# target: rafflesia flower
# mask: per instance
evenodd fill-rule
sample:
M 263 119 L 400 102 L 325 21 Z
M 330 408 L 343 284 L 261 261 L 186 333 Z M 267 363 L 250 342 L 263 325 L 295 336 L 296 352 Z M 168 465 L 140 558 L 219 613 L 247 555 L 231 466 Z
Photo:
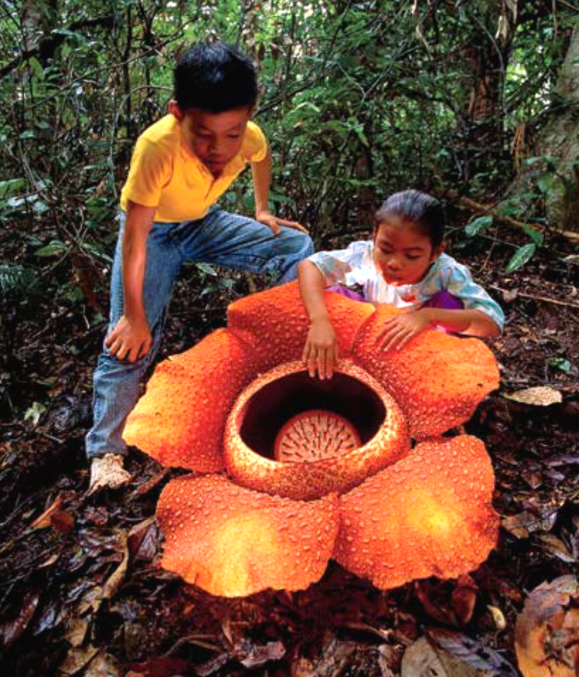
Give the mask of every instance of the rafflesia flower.
M 490 504 L 495 477 L 483 443 L 472 436 L 441 437 L 442 433 L 469 419 L 480 400 L 498 385 L 497 364 L 490 350 L 480 340 L 454 337 L 437 330 L 421 333 L 402 350 L 383 352 L 375 342 L 384 319 L 397 310 L 360 303 L 328 291 L 327 304 L 337 334 L 341 360 L 331 381 L 309 377 L 300 358 L 309 326 L 295 282 L 239 300 L 228 308 L 228 328 L 216 330 L 194 347 L 159 364 L 144 395 L 127 421 L 124 438 L 165 465 L 187 468 L 197 472 L 171 481 L 161 493 L 156 514 L 165 537 L 162 566 L 217 596 L 246 596 L 267 588 L 299 590 L 320 579 L 331 557 L 354 573 L 385 589 L 431 575 L 449 579 L 478 567 L 496 543 L 498 519 Z

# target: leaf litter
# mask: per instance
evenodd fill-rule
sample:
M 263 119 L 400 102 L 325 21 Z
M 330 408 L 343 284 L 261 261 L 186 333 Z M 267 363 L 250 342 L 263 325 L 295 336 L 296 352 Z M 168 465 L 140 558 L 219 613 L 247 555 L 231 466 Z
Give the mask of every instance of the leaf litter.
M 577 316 L 573 307 L 553 307 L 533 297 L 561 298 L 570 281 L 555 254 L 542 249 L 526 267 L 501 280 L 498 269 L 480 271 L 487 284 L 507 288 L 503 299 L 508 321 L 505 335 L 493 344 L 502 368 L 502 394 L 491 394 L 465 428 L 484 440 L 493 458 L 497 481 L 494 504 L 503 517 L 499 547 L 477 571 L 453 581 L 425 580 L 383 593 L 332 563 L 321 582 L 299 593 L 265 592 L 243 600 L 216 599 L 157 567 L 163 541 L 153 515 L 160 490 L 181 471 L 164 469 L 133 449 L 127 461 L 134 480 L 128 488 L 87 499 L 88 471 L 83 451 L 83 438 L 90 424 L 91 374 L 105 324 L 88 329 L 72 305 L 69 309 L 48 302 L 33 321 L 24 319 L 17 331 L 25 338 L 16 354 L 22 374 L 18 393 L 11 393 L 12 411 L 0 429 L 0 582 L 0 661 L 12 675 L 242 675 L 517 675 L 514 637 L 516 621 L 533 588 L 576 571 L 579 545 L 579 394 L 576 350 Z M 186 348 L 223 322 L 230 296 L 248 293 L 245 279 L 233 277 L 231 285 L 200 296 L 201 279 L 193 270 L 176 297 L 160 359 Z M 191 329 L 187 303 L 189 298 L 202 299 Z M 95 301 L 106 308 L 104 287 Z

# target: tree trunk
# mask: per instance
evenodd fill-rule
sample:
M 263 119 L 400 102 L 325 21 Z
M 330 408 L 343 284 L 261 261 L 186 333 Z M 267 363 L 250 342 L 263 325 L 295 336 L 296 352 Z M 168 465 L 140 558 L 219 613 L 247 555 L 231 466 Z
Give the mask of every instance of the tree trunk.
M 477 173 L 488 169 L 489 158 L 495 164 L 502 154 L 504 146 L 503 139 L 503 126 L 504 110 L 502 98 L 505 73 L 511 50 L 518 19 L 518 0 L 503 0 L 499 3 L 494 0 L 478 0 L 473 7 L 473 24 L 479 28 L 473 35 L 477 39 L 465 49 L 465 62 L 466 72 L 471 81 L 471 89 L 458 121 L 458 132 L 462 142 L 464 153 L 462 164 L 462 178 L 468 181 Z
M 575 27 L 565 59 L 558 77 L 553 104 L 548 120 L 539 135 L 538 144 L 541 155 L 554 158 L 555 176 L 551 189 L 546 193 L 546 213 L 550 225 L 559 230 L 567 230 L 579 232 L 579 21 Z
M 50 59 L 54 58 L 54 52 L 57 46 L 55 42 L 50 40 L 51 32 L 56 25 L 56 21 L 58 9 L 57 0 L 42 1 L 36 0 L 25 0 L 22 6 L 21 14 L 22 44 L 24 53 L 31 53 L 38 48 L 39 52 L 38 58 L 43 67 L 46 67 Z

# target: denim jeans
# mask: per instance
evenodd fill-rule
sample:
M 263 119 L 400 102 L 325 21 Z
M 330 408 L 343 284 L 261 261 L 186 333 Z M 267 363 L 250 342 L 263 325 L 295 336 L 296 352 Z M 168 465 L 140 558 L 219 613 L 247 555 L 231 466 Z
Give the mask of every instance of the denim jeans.
M 145 310 L 153 342 L 147 355 L 133 363 L 112 357 L 104 344 L 94 375 L 93 411 L 94 423 L 86 438 L 86 451 L 89 458 L 109 453 L 126 454 L 126 446 L 122 438 L 125 420 L 137 402 L 140 384 L 146 370 L 154 359 L 160 345 L 165 316 L 175 281 L 183 263 L 189 261 L 197 261 L 260 274 L 272 273 L 277 276 L 277 282 L 282 283 L 295 279 L 297 263 L 314 252 L 310 236 L 284 226 L 276 236 L 269 227 L 249 218 L 225 212 L 214 205 L 204 218 L 194 221 L 170 223 L 155 222 L 147 240 L 147 261 L 143 293 Z M 123 314 L 122 263 L 122 240 L 124 228 L 124 213 L 119 218 L 121 225 L 112 270 L 109 333 Z

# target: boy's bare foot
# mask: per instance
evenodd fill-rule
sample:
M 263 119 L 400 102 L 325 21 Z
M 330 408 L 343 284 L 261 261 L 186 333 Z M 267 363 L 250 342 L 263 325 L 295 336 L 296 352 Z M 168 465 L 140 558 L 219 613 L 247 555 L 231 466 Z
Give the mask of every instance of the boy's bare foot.
M 123 468 L 123 455 L 107 454 L 106 455 L 92 458 L 88 496 L 89 496 L 104 488 L 108 488 L 115 489 L 127 483 L 131 478 L 131 474 Z

